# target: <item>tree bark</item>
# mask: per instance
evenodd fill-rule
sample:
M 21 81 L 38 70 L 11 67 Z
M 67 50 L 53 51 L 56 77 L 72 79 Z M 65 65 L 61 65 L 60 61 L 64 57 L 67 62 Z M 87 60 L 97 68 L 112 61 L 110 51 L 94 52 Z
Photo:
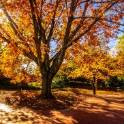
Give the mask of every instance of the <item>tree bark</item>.
M 96 87 L 94 81 L 92 85 L 93 89 L 93 95 L 96 95 Z
M 42 84 L 41 94 L 42 98 L 49 99 L 54 98 L 53 94 L 52 93 L 51 87 L 52 83 L 52 80 L 51 75 L 47 72 L 48 71 L 43 68 L 45 67 L 42 67 L 40 71 L 41 73 L 41 86 Z
M 92 86 L 93 90 L 93 95 L 96 95 L 97 85 L 97 80 L 94 74 Z
M 54 98 L 54 97 L 52 93 L 51 88 L 52 80 L 42 79 L 42 92 L 41 90 L 42 97 L 47 99 Z

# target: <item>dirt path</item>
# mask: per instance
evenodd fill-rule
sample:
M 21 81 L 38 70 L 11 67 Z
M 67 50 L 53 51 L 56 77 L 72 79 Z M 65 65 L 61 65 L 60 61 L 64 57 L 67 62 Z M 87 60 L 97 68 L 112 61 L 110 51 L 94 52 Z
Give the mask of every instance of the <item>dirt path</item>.
M 69 123 L 71 124 L 75 123 L 76 124 L 124 124 L 124 96 L 120 95 L 105 95 L 107 96 L 102 97 L 104 96 L 95 97 L 89 96 L 80 96 L 80 103 L 79 103 L 74 107 L 69 110 L 65 111 L 63 111 L 63 114 L 67 117 L 71 117 L 73 121 Z M 67 124 L 69 124 L 68 122 Z
M 2 107 L 4 109 L 0 109 L 0 124 L 124 124 L 124 94 L 120 93 L 115 93 L 111 95 L 99 95 L 95 97 L 91 95 L 85 94 L 78 94 L 77 97 L 77 101 L 74 105 L 67 109 L 53 110 L 55 109 L 49 110 L 50 109 L 38 110 L 33 110 L 30 108 L 25 107 L 19 108 L 12 108 L 12 111 L 7 111 Z M 2 105 L 5 103 L 1 103 L 0 105 Z M 4 108 L 6 106 L 5 104 Z

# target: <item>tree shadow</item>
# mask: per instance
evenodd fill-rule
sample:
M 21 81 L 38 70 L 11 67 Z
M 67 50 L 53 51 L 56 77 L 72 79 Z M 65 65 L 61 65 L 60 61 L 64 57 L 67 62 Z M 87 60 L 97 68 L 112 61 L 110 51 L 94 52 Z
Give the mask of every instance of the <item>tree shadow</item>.
M 103 99 L 109 103 L 115 102 L 116 103 L 124 104 L 124 96 L 118 97 L 106 96 L 107 97 L 100 96 L 96 96 L 96 98 L 98 98 Z
M 85 97 L 93 97 L 98 98 L 104 100 L 109 104 L 113 102 L 117 103 L 124 104 L 124 95 L 122 96 L 123 95 L 119 96 L 118 97 L 118 93 L 115 97 L 115 95 L 104 95 L 106 96 L 102 95 L 97 94 L 99 95 L 95 95 L 83 92 L 85 93 L 81 94 L 79 89 L 74 88 L 71 90 L 74 94 L 75 92 L 75 96 L 76 95 L 84 96 L 84 101 L 85 99 Z M 120 93 L 123 94 L 124 92 Z
M 124 123 L 124 119 L 122 116 L 120 117 L 121 116 L 116 113 L 120 113 L 124 114 L 124 111 L 120 110 L 112 111 L 111 109 L 111 111 L 107 109 L 102 109 L 107 111 L 101 112 L 97 111 L 99 112 L 87 111 L 84 109 L 73 109 L 68 113 L 63 112 L 63 113 L 65 116 L 69 116 L 71 115 L 74 120 L 75 120 L 77 121 L 73 123 L 76 124 L 122 124 Z M 92 108 L 88 108 L 92 110 L 94 108 L 90 107 Z
M 116 103 L 119 104 L 123 104 L 123 96 L 118 98 L 110 96 L 106 97 L 102 96 L 95 96 L 88 94 L 80 95 L 80 92 L 77 90 L 73 90 L 73 94 L 74 92 L 75 96 L 68 96 L 68 97 L 63 95 L 56 98 L 57 99 L 53 99 L 47 100 L 42 98 L 38 95 L 31 92 L 23 93 L 17 93 L 17 92 L 13 95 L 15 100 L 14 101 L 12 104 L 16 104 L 17 109 L 18 108 L 20 107 L 21 108 L 25 107 L 28 108 L 34 112 L 41 116 L 45 116 L 47 120 L 53 124 L 124 124 L 124 119 L 123 114 L 124 116 L 124 110 L 119 108 L 112 108 L 111 109 L 110 104 Z M 88 104 L 87 99 L 91 99 L 95 97 L 96 101 L 95 103 L 89 103 Z M 107 103 L 103 105 L 104 104 L 101 104 L 96 102 L 100 102 L 96 100 L 98 99 L 103 100 Z

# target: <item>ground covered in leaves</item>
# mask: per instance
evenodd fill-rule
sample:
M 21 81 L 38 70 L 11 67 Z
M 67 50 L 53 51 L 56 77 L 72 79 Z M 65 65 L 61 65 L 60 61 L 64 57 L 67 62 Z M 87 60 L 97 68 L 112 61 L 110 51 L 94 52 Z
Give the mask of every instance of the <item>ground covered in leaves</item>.
M 124 124 L 124 92 L 114 92 L 102 91 L 98 91 L 97 95 L 95 96 L 92 95 L 92 91 L 88 90 L 72 88 L 67 88 L 69 89 L 64 89 L 60 91 L 58 90 L 54 90 L 53 92 L 56 97 L 56 99 L 50 100 L 41 99 L 38 92 L 36 91 L 5 91 L 0 91 L 0 124 Z

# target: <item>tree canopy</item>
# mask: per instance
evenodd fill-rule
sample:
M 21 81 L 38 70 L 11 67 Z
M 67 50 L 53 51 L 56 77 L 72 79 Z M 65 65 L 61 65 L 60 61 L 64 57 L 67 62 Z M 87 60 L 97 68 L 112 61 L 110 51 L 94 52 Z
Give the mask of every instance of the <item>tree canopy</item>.
M 124 4 L 123 0 L 116 0 L 110 1 L 106 0 L 102 1 L 100 0 L 96 1 L 88 0 L 26 0 L 0 0 L 0 40 L 2 43 L 6 42 L 14 55 L 15 52 L 17 56 L 22 55 L 26 56 L 31 60 L 35 62 L 39 68 L 39 71 L 41 75 L 42 85 L 43 88 L 42 93 L 44 97 L 52 97 L 51 90 L 51 86 L 52 80 L 58 71 L 65 57 L 65 54 L 68 49 L 76 44 L 81 45 L 88 40 L 90 45 L 97 46 L 101 44 L 100 41 L 103 43 L 108 42 L 111 37 L 117 36 L 118 31 L 120 31 L 120 26 L 124 26 L 121 21 L 123 17 L 124 13 Z M 54 45 L 50 46 L 54 43 Z

